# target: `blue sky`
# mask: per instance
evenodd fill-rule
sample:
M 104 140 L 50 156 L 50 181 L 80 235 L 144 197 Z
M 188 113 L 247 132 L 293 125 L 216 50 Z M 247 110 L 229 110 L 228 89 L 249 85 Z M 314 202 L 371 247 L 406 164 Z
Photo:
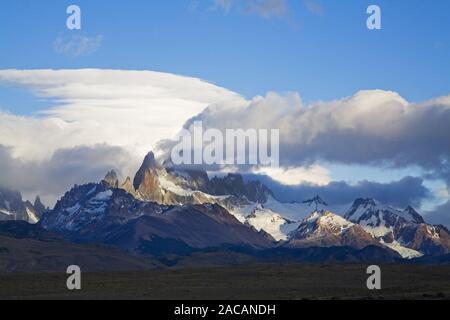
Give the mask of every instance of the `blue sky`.
M 425 1 L 421 0 L 341 0 L 286 0 L 287 12 L 266 18 L 257 12 L 244 12 L 243 6 L 235 5 L 227 12 L 213 3 L 228 0 L 178 0 L 162 1 L 134 0 L 58 0 L 2 0 L 0 7 L 0 69 L 71 69 L 90 68 L 132 70 L 153 70 L 200 78 L 236 92 L 249 99 L 269 92 L 298 92 L 305 102 L 328 101 L 353 95 L 360 90 L 378 89 L 395 91 L 410 102 L 420 102 L 436 97 L 449 95 L 450 89 L 450 2 L 446 0 Z M 364 179 L 382 182 L 398 180 L 407 175 L 422 176 L 421 170 L 412 166 L 390 171 L 380 167 L 352 166 L 329 163 L 328 167 L 334 181 L 346 180 L 351 183 Z M 32 115 L 56 102 L 38 98 L 28 89 L 0 84 L 0 109 L 18 115 Z M 91 39 L 97 44 L 91 51 L 79 56 L 68 55 L 55 48 L 55 41 L 72 37 Z M 80 5 L 82 14 L 82 31 L 69 31 L 66 27 L 66 8 L 72 4 Z M 371 31 L 366 28 L 367 8 L 371 4 L 380 5 L 382 12 L 382 30 Z M 433 190 L 445 189 L 444 180 L 426 180 L 426 186 Z M 427 207 L 437 204 L 432 200 Z
M 349 96 L 361 89 L 381 89 L 397 91 L 409 101 L 421 101 L 429 98 L 447 94 L 450 74 L 450 18 L 450 2 L 443 0 L 426 1 L 406 0 L 384 1 L 314 1 L 322 8 L 323 14 L 311 13 L 301 1 L 288 1 L 289 11 L 285 16 L 268 18 L 233 10 L 227 13 L 222 10 L 215 10 L 211 0 L 198 2 L 187 0 L 155 1 L 134 0 L 130 1 L 104 1 L 2 0 L 0 14 L 0 68 L 32 69 L 37 68 L 83 68 L 88 67 L 122 69 L 154 70 L 199 77 L 250 97 L 271 91 L 297 91 L 306 101 L 327 100 Z M 58 35 L 70 35 L 78 33 L 91 37 L 102 35 L 103 42 L 96 52 L 80 57 L 68 57 L 55 51 L 53 44 Z M 2 89 L 3 105 L 15 108 L 14 112 L 26 114 L 43 105 L 18 91 Z M 82 10 L 82 31 L 69 31 L 65 29 L 66 9 L 69 4 L 78 4 Z M 382 8 L 382 31 L 369 31 L 366 27 L 366 7 L 374 2 Z

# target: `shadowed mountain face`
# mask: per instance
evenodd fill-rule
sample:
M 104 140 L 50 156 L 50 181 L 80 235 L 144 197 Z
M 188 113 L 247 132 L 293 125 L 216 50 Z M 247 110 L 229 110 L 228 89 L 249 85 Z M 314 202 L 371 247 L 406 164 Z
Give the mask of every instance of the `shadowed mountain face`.
M 43 214 L 46 210 L 44 206 L 41 202 L 38 196 L 33 204 L 28 201 L 23 201 L 22 196 L 19 192 L 0 187 L 0 221 L 22 220 L 31 223 L 37 223 L 39 219 Z
M 78 244 L 65 241 L 59 235 L 45 230 L 38 226 L 19 221 L 0 222 L 0 273 L 45 272 L 65 272 L 67 266 L 75 264 L 81 267 L 85 271 L 118 271 L 141 270 L 159 268 L 167 266 L 186 267 L 202 267 L 216 265 L 236 265 L 246 263 L 284 263 L 301 262 L 316 263 L 379 262 L 399 262 L 400 256 L 394 252 L 380 247 L 369 246 L 362 249 L 341 246 L 324 248 L 317 247 L 298 249 L 293 249 L 281 247 L 263 248 L 269 242 L 259 239 L 261 247 L 239 245 L 217 246 L 212 245 L 208 248 L 194 248 L 198 244 L 203 243 L 203 239 L 198 239 L 199 243 L 185 244 L 186 239 L 176 240 L 160 233 L 163 228 L 149 217 L 136 220 L 122 228 L 118 228 L 109 233 L 109 239 L 103 239 L 104 242 L 109 242 L 112 246 L 89 244 Z M 213 213 L 211 218 L 216 221 L 221 221 L 225 218 L 226 223 L 236 224 L 226 216 Z M 130 254 L 114 248 L 116 246 L 123 248 L 130 248 L 140 255 Z M 202 213 L 192 212 L 181 219 L 189 219 Z M 168 220 L 177 219 L 180 217 L 169 215 Z M 212 212 L 202 212 L 210 217 Z M 246 230 L 242 235 L 247 239 Z M 195 233 L 195 229 L 185 233 Z M 158 232 L 162 237 L 153 235 Z M 239 231 L 234 237 L 240 237 Z M 148 257 L 154 255 L 154 260 Z
M 24 221 L 4 221 L 0 223 L 0 236 L 9 237 L 17 239 L 32 239 L 42 241 L 48 241 L 61 240 L 64 238 L 62 236 L 56 233 L 48 231 L 42 228 L 37 225 L 30 224 Z
M 55 272 L 64 273 L 69 265 L 77 265 L 86 271 L 100 271 L 104 270 L 115 271 L 143 270 L 156 268 L 162 265 L 160 263 L 128 254 L 116 248 L 103 246 L 74 244 L 63 240 L 61 236 L 55 234 L 47 231 L 36 225 L 32 225 L 22 221 L 8 221 L 6 222 L 0 222 L 0 273 L 47 272 Z
M 142 201 L 137 199 L 122 189 L 112 189 L 109 184 L 103 182 L 99 184 L 93 184 L 77 187 L 68 192 L 57 204 L 54 210 L 48 212 L 41 221 L 40 225 L 47 229 L 63 234 L 65 238 L 76 242 L 112 244 L 126 250 L 147 253 L 152 246 L 153 239 L 158 242 L 158 251 L 162 250 L 161 246 L 167 241 L 167 251 L 175 242 L 183 247 L 187 247 L 196 249 L 226 245 L 236 245 L 257 248 L 267 248 L 273 246 L 275 240 L 264 232 L 258 232 L 251 227 L 241 223 L 223 207 L 215 204 L 171 206 Z
M 434 226 L 426 224 L 416 224 L 418 225 L 411 224 L 403 227 L 400 231 L 400 241 L 404 242 L 411 248 L 427 255 L 442 255 L 450 253 L 450 235 L 447 229 L 442 226 Z
M 166 252 L 170 252 L 175 244 L 185 248 L 200 249 L 230 245 L 249 247 L 260 249 L 268 248 L 273 246 L 273 239 L 267 234 L 258 232 L 240 223 L 224 209 L 216 205 L 206 206 L 193 206 L 175 207 L 159 215 L 149 215 L 136 220 L 125 226 L 117 229 L 109 236 L 106 242 L 128 249 L 136 250 L 140 253 L 154 254 L 151 249 L 155 240 L 158 245 L 158 251 L 163 252 L 162 247 L 167 242 Z

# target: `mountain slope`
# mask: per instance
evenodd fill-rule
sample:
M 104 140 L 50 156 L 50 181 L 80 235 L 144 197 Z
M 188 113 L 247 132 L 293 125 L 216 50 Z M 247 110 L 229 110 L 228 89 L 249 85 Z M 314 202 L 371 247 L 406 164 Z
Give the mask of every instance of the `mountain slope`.
M 400 230 L 398 242 L 402 243 L 407 247 L 420 252 L 426 255 L 444 255 L 450 253 L 450 233 L 444 226 L 435 226 L 427 224 L 411 224 L 405 226 Z
M 0 222 L 0 273 L 56 272 L 63 273 L 69 265 L 79 265 L 83 271 L 122 271 L 143 270 L 156 268 L 162 266 L 157 262 L 128 254 L 122 251 L 112 247 L 93 245 L 84 245 L 67 242 L 56 235 L 48 232 L 36 225 L 32 225 L 22 221 L 9 221 L 5 222 Z
M 383 237 L 388 235 L 391 233 L 395 233 L 404 226 L 408 224 L 418 224 L 425 223 L 424 219 L 411 207 L 406 208 L 403 212 L 389 206 L 384 205 L 377 201 L 369 198 L 370 199 L 359 199 L 355 200 L 352 206 L 345 215 L 345 218 L 352 222 L 360 224 L 372 233 L 375 237 Z
M 150 152 L 144 160 L 133 181 L 133 187 L 131 191 L 129 183 L 125 183 L 123 188 L 138 199 L 155 202 L 165 205 L 210 204 L 217 204 L 225 208 L 241 222 L 255 228 L 259 231 L 265 231 L 277 240 L 286 240 L 288 234 L 298 226 L 297 222 L 300 217 L 304 217 L 309 210 L 302 204 L 283 204 L 275 200 L 272 191 L 258 181 L 245 181 L 240 174 L 230 174 L 220 177 L 216 176 L 209 178 L 206 172 L 197 170 L 190 170 L 161 165 L 155 159 L 154 155 Z
M 316 211 L 303 220 L 298 228 L 290 234 L 289 240 L 286 242 L 285 246 L 290 248 L 319 247 L 348 246 L 354 248 L 361 249 L 370 246 L 380 246 L 380 242 L 375 239 L 360 226 L 328 211 Z
M 432 255 L 445 254 L 450 252 L 450 235 L 446 227 L 429 225 L 425 221 L 416 210 L 409 206 L 403 211 L 384 205 L 373 199 L 357 199 L 353 204 L 345 216 L 348 220 L 361 225 L 364 229 L 378 239 L 387 246 L 402 253 L 403 256 L 411 258 L 423 255 Z
M 265 233 L 257 231 L 253 228 L 241 223 L 223 207 L 213 204 L 174 206 L 139 200 L 125 190 L 113 188 L 108 182 L 104 181 L 98 184 L 90 184 L 73 188 L 56 204 L 55 209 L 46 213 L 40 223 L 46 229 L 63 234 L 66 239 L 79 242 L 88 242 L 112 244 L 124 249 L 139 252 L 151 247 L 153 241 L 163 246 L 166 242 L 169 251 L 171 245 L 175 243 L 182 247 L 191 248 L 202 248 L 225 245 L 238 245 L 259 248 L 267 248 L 273 245 L 274 239 Z

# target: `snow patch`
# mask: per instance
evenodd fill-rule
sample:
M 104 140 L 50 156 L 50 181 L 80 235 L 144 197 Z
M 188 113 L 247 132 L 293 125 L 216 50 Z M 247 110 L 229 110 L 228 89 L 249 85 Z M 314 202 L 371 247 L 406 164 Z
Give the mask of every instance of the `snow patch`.
M 66 212 L 70 215 L 71 215 L 78 211 L 81 207 L 79 203 L 77 203 L 77 204 L 71 207 L 65 209 Z
M 94 199 L 100 201 L 109 201 L 112 195 L 113 195 L 113 191 L 111 190 L 106 190 L 108 191 L 101 192 L 96 195 Z
M 382 244 L 391 249 L 399 253 L 403 258 L 407 259 L 411 259 L 421 257 L 423 256 L 423 254 L 415 250 L 402 246 L 399 242 L 395 241 L 392 243 L 386 243 L 383 241 L 381 241 Z
M 166 190 L 181 196 L 190 196 L 195 192 L 189 189 L 185 189 L 179 186 L 172 181 L 171 182 L 170 177 L 168 173 L 164 170 L 165 171 L 159 171 L 158 174 L 158 179 L 161 187 Z
M 272 197 L 268 197 L 267 203 L 264 203 L 264 207 L 269 209 L 275 212 L 288 219 L 297 221 L 302 220 L 306 217 L 311 213 L 311 208 L 304 204 L 298 203 L 282 203 L 278 201 Z
M 11 211 L 4 210 L 0 210 L 0 213 L 8 216 L 12 216 L 15 214 L 10 212 Z
M 257 207 L 252 215 L 247 218 L 246 222 L 252 226 L 259 231 L 263 230 L 271 235 L 274 239 L 278 241 L 283 240 L 287 240 L 287 235 L 296 228 L 295 224 L 288 221 L 280 215 L 268 209 L 261 207 Z
M 26 208 L 26 210 L 28 217 L 28 222 L 32 224 L 36 224 L 39 220 L 38 218 L 33 211 L 28 208 Z

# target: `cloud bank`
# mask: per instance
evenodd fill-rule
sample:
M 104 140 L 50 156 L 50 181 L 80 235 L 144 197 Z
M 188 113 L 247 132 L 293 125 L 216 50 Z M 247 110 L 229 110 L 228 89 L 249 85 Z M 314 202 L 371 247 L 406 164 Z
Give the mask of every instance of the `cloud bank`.
M 390 205 L 400 208 L 404 208 L 409 205 L 419 208 L 423 201 L 431 197 L 431 192 L 424 184 L 423 179 L 416 177 L 405 177 L 399 180 L 388 183 L 381 183 L 370 181 L 361 181 L 355 184 L 350 184 L 344 181 L 333 181 L 328 184 L 320 185 L 305 184 L 293 186 L 281 184 L 267 176 L 263 177 L 247 176 L 247 179 L 258 179 L 262 181 L 273 190 L 278 199 L 288 202 L 293 201 L 300 202 L 313 197 L 318 194 L 331 206 L 338 206 L 348 210 L 348 205 L 358 198 L 373 198 Z
M 439 206 L 433 210 L 428 212 L 426 212 L 426 219 L 432 223 L 437 224 L 441 224 L 445 226 L 449 229 L 450 229 L 450 201 L 446 202 L 446 203 Z
M 421 103 L 410 103 L 396 93 L 378 90 L 361 91 L 350 97 L 333 101 L 316 103 L 305 105 L 298 94 L 281 94 L 270 93 L 263 97 L 257 97 L 249 101 L 239 101 L 211 106 L 199 115 L 189 120 L 184 127 L 191 130 L 194 121 L 202 121 L 204 128 L 216 128 L 224 132 L 227 128 L 258 129 L 280 129 L 280 164 L 285 167 L 303 167 L 325 162 L 349 165 L 366 165 L 387 168 L 399 168 L 417 166 L 427 173 L 427 178 L 442 179 L 450 183 L 450 96 L 437 98 Z M 165 146 L 171 148 L 166 141 Z
M 69 190 L 76 184 L 83 184 L 89 182 L 96 182 L 101 180 L 109 170 L 114 169 L 118 172 L 132 172 L 139 163 L 137 158 L 130 155 L 125 149 L 106 145 L 84 146 L 56 150 L 50 158 L 44 161 L 27 161 L 20 158 L 12 158 L 10 148 L 0 145 L 0 172 L 2 172 L 0 180 L 0 186 L 12 188 L 21 192 L 26 199 L 32 199 L 38 194 L 47 205 L 53 205 L 60 196 L 65 192 Z

